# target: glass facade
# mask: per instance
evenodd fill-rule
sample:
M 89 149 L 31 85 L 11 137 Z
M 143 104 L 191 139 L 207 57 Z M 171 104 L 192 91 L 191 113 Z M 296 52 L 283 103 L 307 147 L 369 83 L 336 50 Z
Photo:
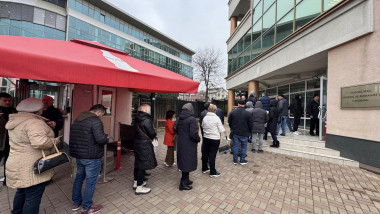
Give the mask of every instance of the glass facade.
M 320 94 L 320 79 L 302 81 L 289 84 L 271 88 L 259 92 L 261 97 L 261 93 L 265 91 L 267 95 L 272 99 L 277 99 L 278 94 L 283 94 L 288 101 L 290 106 L 293 102 L 296 94 L 302 95 L 302 100 L 301 105 L 304 109 L 304 113 L 306 113 L 306 108 L 308 103 L 310 103 L 313 99 L 315 94 Z M 301 117 L 301 122 L 299 126 L 300 129 L 305 129 L 305 130 L 309 129 L 310 125 L 310 117 Z M 292 111 L 290 117 L 293 125 L 293 120 Z
M 108 46 L 127 52 L 131 56 L 172 71 L 192 79 L 193 77 L 193 67 L 182 63 L 142 46 L 85 22 L 74 17 L 70 17 L 70 23 L 66 23 L 67 17 L 50 11 L 33 6 L 10 2 L 4 2 L 0 1 L 0 35 L 6 35 L 32 37 L 62 40 L 66 40 L 66 24 L 68 24 L 68 40 L 74 39 L 97 41 Z M 91 10 L 91 8 L 78 3 L 75 0 L 74 3 L 82 12 L 89 11 L 88 16 L 97 16 L 99 20 L 103 18 L 109 23 L 113 23 L 112 19 L 108 16 L 103 16 L 96 10 Z M 63 7 L 63 3 L 67 0 L 45 0 L 48 2 Z M 122 29 L 129 29 L 126 24 Z M 191 57 L 186 59 L 191 61 Z M 72 4 L 73 0 L 68 2 Z M 132 30 L 135 28 L 129 28 Z
M 53 12 L 31 6 L 16 3 L 4 2 L 0 2 L 0 35 L 9 35 L 18 36 L 33 37 L 53 39 L 61 40 L 65 40 L 66 17 Z
M 0 18 L 0 35 L 8 35 L 17 36 L 32 37 L 43 38 L 61 40 L 65 40 L 65 32 L 49 27 L 29 22 L 25 21 L 20 21 Z
M 335 6 L 337 4 L 343 0 L 253 0 L 253 8 L 252 21 L 253 25 L 246 33 L 228 53 L 228 75 L 232 73 L 267 50 L 287 37 L 311 21 L 324 12 Z
M 69 0 L 69 8 L 73 9 L 83 14 L 112 27 L 117 30 L 121 31 L 138 39 L 156 47 L 182 59 L 186 61 L 191 62 L 193 57 L 180 51 L 158 39 L 150 35 L 143 31 L 138 29 L 130 24 L 116 18 L 109 14 L 103 12 L 98 8 L 84 1 L 80 0 Z
M 131 56 L 156 65 L 172 71 L 192 79 L 193 77 L 193 68 L 163 55 L 153 51 L 147 48 L 134 43 L 128 40 L 97 27 L 87 23 L 74 17 L 70 16 L 69 19 L 69 23 L 68 40 L 75 39 L 88 40 L 92 41 L 96 41 L 103 44 L 117 49 L 129 53 Z

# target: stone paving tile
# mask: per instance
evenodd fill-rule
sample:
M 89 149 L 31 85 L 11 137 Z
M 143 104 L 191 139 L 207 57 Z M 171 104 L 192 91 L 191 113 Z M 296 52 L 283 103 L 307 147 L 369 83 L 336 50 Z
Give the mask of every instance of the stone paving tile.
M 206 174 L 202 174 L 200 170 L 200 144 L 198 149 L 199 153 L 198 170 L 190 174 L 190 179 L 194 181 L 193 190 L 189 191 L 179 191 L 178 187 L 181 174 L 176 167 L 165 167 L 163 163 L 167 148 L 161 143 L 157 149 L 156 156 L 160 166 L 151 171 L 152 175 L 147 182 L 152 191 L 150 194 L 137 196 L 132 189 L 133 181 L 133 166 L 134 158 L 132 154 L 128 153 L 122 155 L 122 170 L 114 171 L 106 176 L 115 177 L 111 182 L 104 184 L 97 184 L 93 202 L 104 205 L 103 213 L 111 214 L 118 213 L 257 213 L 380 213 L 380 176 L 358 168 L 343 166 L 330 163 L 271 153 L 258 154 L 249 152 L 247 157 L 248 165 L 232 165 L 232 156 L 228 154 L 218 154 L 216 162 L 217 170 L 221 172 L 221 176 L 217 178 L 211 178 Z M 71 193 L 72 189 L 71 168 L 70 163 L 57 168 L 53 181 L 47 186 L 41 202 L 40 213 L 76 214 L 80 212 L 71 211 Z M 10 213 L 15 190 L 0 186 L 0 214 Z M 162 141 L 164 132 L 160 132 L 159 137 Z

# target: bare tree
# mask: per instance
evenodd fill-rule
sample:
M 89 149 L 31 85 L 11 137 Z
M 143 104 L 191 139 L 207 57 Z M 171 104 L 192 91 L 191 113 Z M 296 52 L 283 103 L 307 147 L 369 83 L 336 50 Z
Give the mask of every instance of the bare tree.
M 209 98 L 208 93 L 209 93 L 209 89 L 221 87 L 224 82 L 225 73 L 224 70 L 224 64 L 222 59 L 220 50 L 216 50 L 211 48 L 206 48 L 202 49 L 199 49 L 193 58 L 193 65 L 195 69 L 194 74 L 196 80 L 204 84 L 205 90 L 205 101 L 207 102 Z

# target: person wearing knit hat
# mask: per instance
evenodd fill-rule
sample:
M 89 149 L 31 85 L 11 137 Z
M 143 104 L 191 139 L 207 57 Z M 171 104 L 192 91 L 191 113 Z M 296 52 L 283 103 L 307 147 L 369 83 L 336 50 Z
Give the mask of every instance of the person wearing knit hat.
M 179 115 L 179 118 L 177 126 L 175 130 L 178 136 L 177 145 L 177 157 L 178 167 L 182 172 L 182 176 L 179 187 L 179 190 L 192 190 L 192 182 L 189 178 L 189 173 L 197 169 L 197 148 L 200 141 L 199 131 L 199 127 L 193 113 L 193 107 L 191 103 L 186 103 L 188 104 L 183 105 L 182 110 Z
M 46 119 L 41 116 L 43 107 L 42 100 L 35 98 L 27 98 L 19 103 L 16 108 L 18 113 L 9 115 L 9 120 L 5 127 L 8 131 L 9 135 L 10 154 L 6 164 L 6 181 L 8 188 L 18 188 L 14 197 L 12 213 L 28 213 L 35 214 L 39 213 L 39 208 L 46 183 L 52 178 L 54 171 L 50 170 L 40 174 L 35 174 L 32 167 L 35 161 L 41 158 L 41 150 L 50 150 L 54 144 L 59 143 L 59 138 L 54 138 L 54 132 L 46 123 Z

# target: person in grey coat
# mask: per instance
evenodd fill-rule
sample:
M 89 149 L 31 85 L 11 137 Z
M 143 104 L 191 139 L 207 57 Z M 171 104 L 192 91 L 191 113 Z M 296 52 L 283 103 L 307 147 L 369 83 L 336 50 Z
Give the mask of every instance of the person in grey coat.
M 197 169 L 197 148 L 200 141 L 199 131 L 199 127 L 193 113 L 193 107 L 191 103 L 188 103 L 183 106 L 181 111 L 176 129 L 177 136 L 177 155 L 178 167 L 182 172 L 182 176 L 179 187 L 179 190 L 191 190 L 193 182 L 189 180 L 189 173 Z
M 279 133 L 279 131 L 281 127 L 282 131 L 281 135 L 284 136 L 286 135 L 286 128 L 288 119 L 290 121 L 288 113 L 289 105 L 288 101 L 287 100 L 284 95 L 280 94 L 282 95 L 278 95 L 278 107 L 279 117 L 281 118 L 281 122 L 277 127 L 277 136 Z M 289 128 L 292 133 L 291 124 Z
M 256 139 L 257 133 L 259 136 L 259 146 L 258 151 L 259 153 L 263 153 L 263 139 L 265 132 L 265 127 L 269 119 L 269 117 L 267 113 L 263 108 L 261 101 L 257 101 L 255 107 L 255 108 L 252 112 L 253 127 L 252 128 L 252 138 L 251 136 L 252 142 L 252 152 L 255 152 L 256 143 Z

